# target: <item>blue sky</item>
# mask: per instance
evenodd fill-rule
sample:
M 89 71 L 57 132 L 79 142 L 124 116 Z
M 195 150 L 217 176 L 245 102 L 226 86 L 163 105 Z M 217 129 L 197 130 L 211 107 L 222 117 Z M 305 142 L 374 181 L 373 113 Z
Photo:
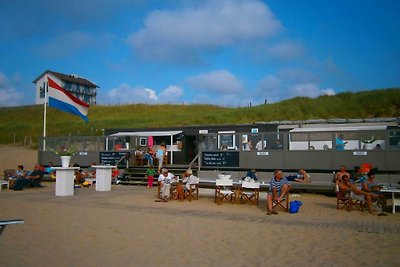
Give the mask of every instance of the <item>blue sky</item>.
M 305 1 L 291 0 L 258 1 L 254 0 L 212 0 L 208 1 L 182 0 L 149 1 L 141 0 L 73 0 L 67 1 L 23 0 L 0 0 L 0 106 L 14 106 L 34 104 L 34 79 L 47 69 L 67 74 L 77 74 L 99 85 L 98 104 L 107 105 L 139 103 L 201 103 L 235 107 L 275 102 L 297 96 L 315 97 L 325 94 L 333 95 L 343 91 L 358 91 L 385 88 L 400 87 L 400 0 L 309 0 Z

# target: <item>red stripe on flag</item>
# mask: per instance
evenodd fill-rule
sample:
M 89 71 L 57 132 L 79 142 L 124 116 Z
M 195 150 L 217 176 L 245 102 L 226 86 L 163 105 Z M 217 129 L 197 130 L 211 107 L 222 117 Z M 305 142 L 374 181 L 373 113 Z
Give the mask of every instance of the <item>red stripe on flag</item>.
M 89 107 L 89 104 L 85 103 L 87 102 L 84 102 L 63 88 L 51 79 L 48 76 L 48 83 L 49 87 L 51 87 L 55 89 L 59 90 L 65 94 L 72 100 L 76 103 L 86 107 Z

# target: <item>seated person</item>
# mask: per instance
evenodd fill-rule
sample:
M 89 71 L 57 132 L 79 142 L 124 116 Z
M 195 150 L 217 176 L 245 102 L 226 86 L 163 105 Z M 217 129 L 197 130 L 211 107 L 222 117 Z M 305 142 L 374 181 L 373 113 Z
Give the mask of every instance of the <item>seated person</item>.
M 296 175 L 291 175 L 286 177 L 287 180 L 289 181 L 302 182 L 300 183 L 310 182 L 310 176 L 304 169 L 300 169 Z
M 117 181 L 118 179 L 118 177 L 120 172 L 119 172 L 118 168 L 114 168 L 113 170 L 112 168 L 112 179 L 113 181 Z
M 364 174 L 361 172 L 361 168 L 359 166 L 355 166 L 354 169 L 354 170 L 350 176 L 350 181 L 353 182 L 357 181 L 361 178 L 362 178 Z
M 17 168 L 17 170 L 8 177 L 9 181 L 9 186 L 10 188 L 14 188 L 14 186 L 17 180 L 21 179 L 26 177 L 27 173 L 24 170 L 24 166 L 22 165 L 18 165 Z
M 339 168 L 341 169 L 337 172 L 336 173 L 334 179 L 335 187 L 338 187 L 339 184 L 342 180 L 342 176 L 345 175 L 349 177 L 350 177 L 350 175 L 347 171 L 345 166 L 343 165 Z
M 56 178 L 55 174 L 55 170 L 53 169 L 54 165 L 53 162 L 50 162 L 48 167 L 45 168 L 44 173 L 45 174 L 51 175 L 49 176 L 54 179 L 55 178 Z
M 383 210 L 385 210 L 387 206 L 387 204 L 385 196 L 381 191 L 380 193 L 381 187 L 380 185 L 379 185 L 374 181 L 375 177 L 375 173 L 370 171 L 367 175 L 368 179 L 361 184 L 362 188 L 362 190 L 371 194 L 372 199 L 375 199 L 381 206 Z
M 247 171 L 246 176 L 242 178 L 242 180 L 246 180 L 247 176 L 248 177 L 253 180 L 256 181 L 258 180 L 257 173 L 255 169 L 250 169 L 252 170 Z
M 90 167 L 88 168 L 87 173 L 87 178 L 95 178 L 96 176 L 96 170 L 93 166 L 97 165 L 96 164 L 95 162 L 92 162 Z
M 25 187 L 27 186 L 36 187 L 41 187 L 41 180 L 43 176 L 43 172 L 41 169 L 41 165 L 37 163 L 34 166 L 34 170 L 28 175 L 24 178 L 18 179 L 16 182 L 14 186 L 14 190 L 21 190 Z
M 352 183 L 350 182 L 350 178 L 348 175 L 344 175 L 340 178 L 342 178 L 341 182 L 339 182 L 339 192 L 341 192 L 343 194 L 350 192 L 352 193 L 357 197 L 363 196 L 365 200 L 367 203 L 369 213 L 373 214 L 372 213 L 372 205 L 371 194 L 364 191 L 358 188 Z
M 162 168 L 161 173 L 159 176 L 158 181 L 160 182 L 161 192 L 161 199 L 163 202 L 167 202 L 169 198 L 170 194 L 170 189 L 172 181 L 176 177 L 165 168 Z
M 187 169 L 183 175 L 183 178 L 182 183 L 177 185 L 177 198 L 181 200 L 184 199 L 184 193 L 190 190 L 190 185 L 199 183 L 198 182 L 197 177 L 193 175 L 193 173 L 191 169 Z
M 268 215 L 275 214 L 273 215 L 279 214 L 274 210 L 273 209 L 273 201 L 280 202 L 287 196 L 288 192 L 289 194 L 290 185 L 287 179 L 283 177 L 283 172 L 280 170 L 275 170 L 274 175 L 274 177 L 270 182 L 269 190 L 267 194 L 267 204 L 268 210 L 267 215 Z
M 243 149 L 244 150 L 248 150 L 246 151 L 250 150 L 253 150 L 252 140 L 250 139 L 249 141 L 244 144 Z
M 84 173 L 82 169 L 77 169 L 74 172 L 75 180 L 75 184 L 82 185 L 85 180 L 85 179 L 87 176 L 88 175 Z M 72 166 L 74 167 L 78 167 L 80 168 L 80 165 L 76 163 Z
M 143 156 L 143 158 L 147 160 L 147 166 L 154 165 L 154 162 L 155 152 L 152 147 L 153 146 L 149 146 L 148 151 L 145 152 Z

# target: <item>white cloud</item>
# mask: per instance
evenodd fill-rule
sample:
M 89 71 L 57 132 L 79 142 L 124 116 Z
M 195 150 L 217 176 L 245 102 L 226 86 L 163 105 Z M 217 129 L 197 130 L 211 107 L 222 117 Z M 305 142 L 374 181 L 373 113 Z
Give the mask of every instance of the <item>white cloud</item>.
M 169 86 L 161 92 L 159 96 L 160 102 L 174 103 L 179 102 L 180 98 L 183 94 L 183 89 L 177 86 L 171 85 Z
M 102 95 L 99 91 L 99 101 L 101 105 L 103 102 L 109 104 L 124 104 L 145 103 L 149 104 L 164 103 L 177 103 L 181 102 L 181 96 L 184 94 L 183 89 L 178 86 L 172 85 L 169 86 L 158 94 L 155 90 L 149 88 L 137 86 L 138 87 L 132 87 L 127 84 L 122 84 L 116 88 L 114 88 L 107 92 L 106 95 Z
M 24 96 L 22 93 L 17 92 L 17 91 L 4 73 L 0 72 L 0 106 L 15 106 L 19 105 L 22 100 L 23 100 Z
M 324 89 L 320 89 L 318 85 L 313 83 L 306 83 L 304 84 L 297 84 L 293 85 L 292 92 L 292 97 L 299 96 L 304 96 L 308 97 L 315 98 L 322 95 L 331 95 L 329 96 L 335 95 L 335 91 L 331 88 Z
M 336 93 L 333 88 L 328 88 L 326 89 L 322 89 L 321 91 L 321 95 L 325 95 L 332 96 L 336 94 Z
M 104 102 L 110 104 L 121 104 L 144 103 L 154 103 L 158 101 L 157 93 L 152 89 L 140 87 L 132 87 L 127 84 L 121 84 L 121 85 L 108 91 L 104 97 L 102 95 L 100 90 L 99 94 L 100 102 L 102 102 L 103 97 Z
M 306 71 L 298 69 L 284 69 L 286 70 L 281 70 L 275 75 L 268 75 L 259 82 L 255 94 L 261 99 L 266 99 L 270 103 L 292 98 L 297 96 L 301 96 L 314 98 L 323 95 L 335 95 L 335 92 L 333 88 L 321 89 L 319 83 L 319 78 L 316 74 Z
M 273 35 L 280 31 L 282 27 L 280 21 L 275 18 L 268 6 L 261 2 L 257 1 L 235 1 L 231 0 L 219 1 L 211 1 L 211 0 L 194 7 L 171 11 L 156 11 L 152 12 L 146 17 L 143 28 L 129 36 L 128 42 L 139 56 L 150 59 L 172 59 L 181 55 L 189 52 L 193 54 L 199 53 L 199 49 L 212 49 L 233 44 L 239 42 L 249 42 L 262 39 Z
M 307 83 L 303 84 L 294 84 L 291 91 L 292 91 L 292 96 L 300 96 L 315 97 L 319 96 L 321 91 L 320 90 L 316 84 L 312 83 Z
M 187 78 L 187 82 L 193 87 L 197 89 L 203 90 L 214 93 L 221 94 L 236 94 L 241 92 L 245 89 L 244 86 L 240 80 L 236 78 L 233 74 L 226 70 L 218 70 L 213 72 L 205 73 L 201 74 Z
M 301 56 L 305 53 L 305 50 L 303 46 L 300 42 L 291 42 L 287 41 L 272 46 L 272 47 L 268 48 L 268 53 L 272 56 L 279 59 L 286 60 L 292 60 L 297 58 Z

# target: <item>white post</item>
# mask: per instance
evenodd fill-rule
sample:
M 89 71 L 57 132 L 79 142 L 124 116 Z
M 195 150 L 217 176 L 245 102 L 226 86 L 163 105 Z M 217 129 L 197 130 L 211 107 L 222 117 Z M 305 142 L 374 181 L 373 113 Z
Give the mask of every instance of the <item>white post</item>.
M 46 135 L 46 123 L 47 105 L 47 100 L 48 82 L 47 75 L 45 75 L 45 86 L 44 91 L 45 89 L 44 112 L 44 117 L 43 122 L 44 120 L 43 127 L 43 151 L 46 151 L 46 139 L 45 141 Z
M 173 148 L 172 150 L 173 142 L 173 135 L 171 135 L 171 139 L 169 140 L 171 140 L 170 151 L 171 154 L 170 161 L 171 166 L 173 163 Z

